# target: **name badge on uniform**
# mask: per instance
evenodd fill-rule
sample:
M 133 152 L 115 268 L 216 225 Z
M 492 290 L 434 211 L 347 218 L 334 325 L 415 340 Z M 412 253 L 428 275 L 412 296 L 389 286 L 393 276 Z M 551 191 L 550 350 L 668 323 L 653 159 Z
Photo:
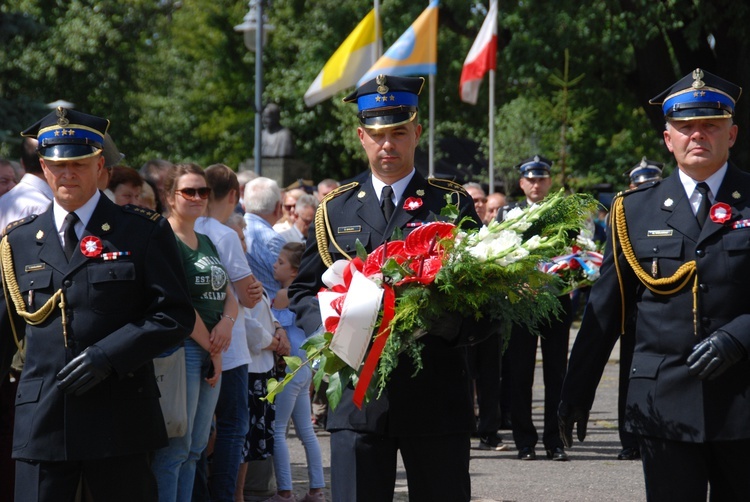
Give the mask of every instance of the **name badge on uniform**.
M 337 227 L 337 234 L 357 233 L 361 232 L 362 228 L 360 225 L 355 225 L 351 226 Z
M 669 237 L 673 235 L 673 230 L 669 229 L 665 229 L 667 230 L 648 230 L 647 234 L 649 238 L 650 237 Z
M 45 263 L 37 263 L 39 264 L 34 264 L 26 265 L 24 268 L 25 272 L 33 272 L 43 270 L 47 267 Z

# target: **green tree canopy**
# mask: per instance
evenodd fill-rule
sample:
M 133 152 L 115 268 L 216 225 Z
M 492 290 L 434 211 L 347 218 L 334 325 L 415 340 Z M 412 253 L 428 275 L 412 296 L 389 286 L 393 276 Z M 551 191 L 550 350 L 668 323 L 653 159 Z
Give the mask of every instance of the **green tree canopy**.
M 248 11 L 245 1 L 211 0 L 74 0 L 67 2 L 44 0 L 5 0 L 0 9 L 0 155 L 18 157 L 19 132 L 45 114 L 45 104 L 60 99 L 74 102 L 77 109 L 112 119 L 112 135 L 131 166 L 137 167 L 153 156 L 208 165 L 219 161 L 234 167 L 252 156 L 255 111 L 253 106 L 255 53 L 248 52 L 234 28 Z M 659 107 L 648 105 L 648 99 L 694 68 L 701 67 L 742 85 L 750 85 L 750 44 L 744 33 L 750 17 L 750 5 L 728 0 L 673 0 L 664 3 L 641 0 L 557 1 L 529 0 L 500 4 L 495 136 L 497 177 L 509 185 L 516 183 L 511 167 L 525 156 L 540 152 L 565 168 L 565 185 L 581 190 L 602 182 L 624 187 L 623 172 L 643 156 L 674 163 L 661 141 L 663 121 Z M 367 166 L 355 133 L 356 121 L 353 107 L 340 102 L 345 93 L 308 109 L 301 97 L 329 57 L 373 5 L 363 0 L 268 0 L 266 11 L 275 28 L 262 55 L 264 68 L 264 103 L 276 102 L 282 109 L 282 124 L 294 132 L 298 156 L 313 167 L 314 178 L 348 178 Z M 477 107 L 461 103 L 457 93 L 462 64 L 486 14 L 487 4 L 478 1 L 442 0 L 440 5 L 434 129 L 437 139 L 455 137 L 479 142 L 485 156 L 488 150 L 488 84 L 484 82 Z M 381 0 L 383 44 L 386 49 L 409 27 L 429 2 Z M 738 103 L 736 118 L 741 133 L 731 156 L 739 166 L 750 165 L 750 99 Z M 570 77 L 583 77 L 563 93 L 558 80 L 567 66 Z M 426 91 L 421 99 L 421 120 L 426 127 L 429 109 Z M 485 172 L 463 171 L 463 179 L 487 180 Z

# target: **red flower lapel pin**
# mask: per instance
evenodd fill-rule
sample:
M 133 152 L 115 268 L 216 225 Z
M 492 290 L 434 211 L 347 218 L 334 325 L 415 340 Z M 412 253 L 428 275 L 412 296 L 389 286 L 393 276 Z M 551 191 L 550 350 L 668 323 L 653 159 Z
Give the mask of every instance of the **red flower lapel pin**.
M 423 204 L 422 199 L 417 197 L 408 197 L 405 202 L 403 208 L 408 211 L 412 211 L 420 208 Z
M 95 258 L 100 256 L 102 252 L 103 248 L 102 242 L 100 238 L 92 235 L 89 235 L 82 238 L 80 245 L 80 249 L 83 255 L 89 258 Z
M 724 224 L 732 218 L 732 211 L 730 206 L 725 203 L 720 202 L 715 204 L 710 208 L 710 212 L 709 214 L 712 221 L 719 224 Z

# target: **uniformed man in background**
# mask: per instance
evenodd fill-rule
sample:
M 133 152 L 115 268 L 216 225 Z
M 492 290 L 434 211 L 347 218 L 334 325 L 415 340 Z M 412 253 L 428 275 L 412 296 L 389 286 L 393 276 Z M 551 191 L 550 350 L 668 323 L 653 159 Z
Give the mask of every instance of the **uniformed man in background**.
M 562 308 L 559 316 L 538 327 L 540 336 L 530 333 L 527 326 L 514 325 L 507 349 L 503 357 L 503 374 L 507 379 L 503 386 L 503 391 L 509 392 L 511 423 L 518 459 L 526 461 L 537 460 L 536 447 L 539 437 L 532 418 L 532 393 L 536 362 L 537 346 L 541 345 L 544 388 L 544 421 L 542 437 L 546 458 L 556 461 L 568 461 L 568 456 L 559 437 L 556 416 L 556 411 L 566 367 L 567 361 L 570 328 L 572 321 L 572 302 L 569 294 L 557 296 Z M 552 161 L 539 154 L 519 162 L 515 167 L 520 174 L 519 184 L 526 198 L 515 205 L 504 207 L 498 214 L 498 221 L 502 221 L 512 207 L 525 207 L 540 202 L 549 194 L 552 184 L 551 171 Z
M 617 460 L 637 460 L 641 458 L 637 439 L 634 434 L 625 429 L 625 409 L 627 398 L 627 390 L 629 382 L 629 373 L 632 362 L 635 339 L 634 331 L 635 327 L 635 319 L 630 319 L 626 325 L 625 333 L 620 337 L 620 351 L 618 393 L 618 431 L 622 449 L 617 456 Z M 643 157 L 640 162 L 626 172 L 629 182 L 629 189 L 635 188 L 645 183 L 662 180 L 663 164 Z
M 357 409 L 352 401 L 352 388 L 345 390 L 338 408 L 329 412 L 327 427 L 331 432 L 331 481 L 334 502 L 392 501 L 396 477 L 397 451 L 401 452 L 407 474 L 409 497 L 412 502 L 441 500 L 468 501 L 471 493 L 469 476 L 470 436 L 473 425 L 473 405 L 463 337 L 490 334 L 469 321 L 448 314 L 444 322 L 433 323 L 441 327 L 423 337 L 422 359 L 424 366 L 417 374 L 409 356 L 403 353 L 382 396 Z M 425 179 L 414 169 L 414 155 L 422 130 L 417 118 L 418 100 L 425 79 L 381 75 L 362 85 L 344 101 L 358 104 L 358 136 L 368 158 L 370 170 L 330 193 L 321 203 L 316 213 L 315 230 L 311 229 L 297 279 L 290 287 L 291 308 L 298 315 L 298 322 L 308 335 L 320 329 L 321 319 L 316 295 L 323 285 L 321 276 L 335 260 L 354 258 L 358 239 L 369 253 L 392 236 L 394 229 L 401 229 L 405 235 L 423 223 L 437 220 L 448 193 L 460 208 L 459 220 L 467 215 L 480 225 L 472 200 L 458 184 L 441 180 Z M 403 207 L 408 197 L 417 202 L 415 209 Z
M 82 479 L 95 500 L 118 501 L 157 501 L 156 483 L 148 464 L 150 451 L 168 444 L 151 358 L 179 343 L 191 333 L 195 320 L 173 233 L 168 223 L 157 214 L 132 206 L 118 207 L 97 189 L 97 178 L 104 166 L 102 147 L 109 120 L 60 107 L 22 133 L 37 140 L 43 171 L 55 197 L 47 211 L 10 224 L 0 247 L 2 258 L 3 294 L 0 298 L 0 374 L 5 375 L 19 340 L 26 339 L 26 358 L 17 393 L 13 456 L 17 460 L 15 502 L 72 500 Z
M 600 277 L 593 288 L 572 353 L 559 407 L 560 433 L 570 447 L 574 425 L 581 441 L 585 438 L 588 416 L 601 375 L 613 345 L 629 319 L 635 318 L 635 344 L 625 414 L 626 429 L 638 435 L 648 500 L 705 501 L 709 485 L 711 500 L 746 500 L 750 491 L 750 367 L 747 355 L 750 348 L 750 304 L 746 299 L 750 273 L 750 176 L 727 161 L 738 134 L 732 117 L 742 88 L 704 70 L 696 69 L 651 100 L 662 107 L 666 122 L 663 137 L 679 168 L 670 177 L 624 192 L 613 201 L 607 247 Z

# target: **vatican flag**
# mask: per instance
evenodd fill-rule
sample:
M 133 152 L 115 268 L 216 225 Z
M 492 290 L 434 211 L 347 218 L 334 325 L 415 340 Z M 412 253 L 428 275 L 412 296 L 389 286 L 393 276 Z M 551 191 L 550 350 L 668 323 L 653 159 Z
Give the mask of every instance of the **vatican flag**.
M 304 101 L 307 106 L 312 106 L 331 97 L 336 93 L 356 84 L 358 79 L 371 67 L 376 59 L 380 40 L 380 33 L 376 34 L 376 12 L 374 8 L 357 26 L 354 30 L 339 47 L 323 68 L 304 95 Z

